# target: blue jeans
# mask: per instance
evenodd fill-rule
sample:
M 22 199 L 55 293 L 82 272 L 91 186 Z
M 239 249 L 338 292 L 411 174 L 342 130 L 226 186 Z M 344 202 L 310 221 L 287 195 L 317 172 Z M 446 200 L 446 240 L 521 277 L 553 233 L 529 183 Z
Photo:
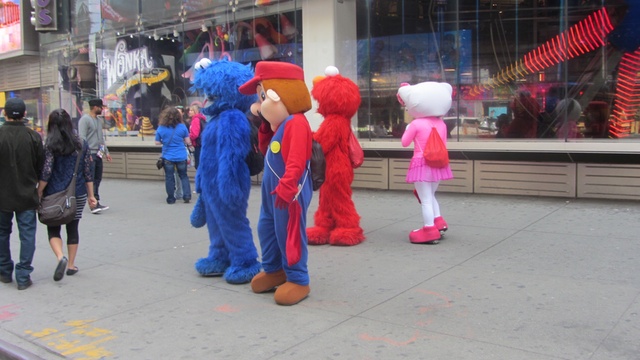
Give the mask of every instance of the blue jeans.
M 165 178 L 165 184 L 167 196 L 166 203 L 172 204 L 176 202 L 175 194 L 176 186 L 174 174 L 176 168 L 182 186 L 183 200 L 191 200 L 191 195 L 190 182 L 187 173 L 187 161 L 173 162 L 168 160 L 164 160 Z
M 183 196 L 183 192 L 181 183 L 178 172 L 175 172 L 174 175 L 175 182 L 176 186 L 175 191 L 175 197 L 178 198 L 182 198 Z
M 29 281 L 31 272 L 34 270 L 31 264 L 34 256 L 36 244 L 36 233 L 37 223 L 35 210 L 28 210 L 20 212 L 15 212 L 19 232 L 19 236 L 21 244 L 20 249 L 20 262 L 15 266 L 16 280 L 18 284 L 23 284 Z M 10 235 L 12 231 L 12 226 L 13 212 L 8 212 L 0 211 L 0 274 L 6 277 L 11 278 L 14 268 L 14 263 L 11 256 L 10 245 Z

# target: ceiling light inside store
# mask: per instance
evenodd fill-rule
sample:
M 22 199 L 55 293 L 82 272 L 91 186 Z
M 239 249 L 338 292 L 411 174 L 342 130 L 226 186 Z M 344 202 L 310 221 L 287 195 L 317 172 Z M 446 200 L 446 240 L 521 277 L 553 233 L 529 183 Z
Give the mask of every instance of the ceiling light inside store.
M 159 37 L 156 30 L 154 30 L 153 35 L 154 40 L 157 40 L 155 41 L 159 40 Z
M 204 23 L 201 25 L 201 31 L 203 32 L 207 32 L 208 30 Z
M 175 38 L 179 37 L 179 33 L 175 27 L 173 30 L 173 35 Z

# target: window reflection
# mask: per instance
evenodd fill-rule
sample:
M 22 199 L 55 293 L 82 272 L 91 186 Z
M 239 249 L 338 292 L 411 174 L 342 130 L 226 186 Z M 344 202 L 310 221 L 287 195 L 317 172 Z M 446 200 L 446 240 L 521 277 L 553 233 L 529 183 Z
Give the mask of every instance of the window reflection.
M 216 4 L 203 0 L 168 0 L 159 6 L 156 0 L 113 0 L 107 1 L 71 0 L 71 16 L 74 27 L 69 34 L 44 34 L 41 41 L 45 50 L 42 61 L 52 55 L 57 60 L 61 82 L 59 92 L 56 96 L 62 107 L 72 109 L 70 113 L 77 119 L 81 116 L 87 100 L 96 97 L 102 98 L 106 106 L 102 116 L 107 135 L 145 138 L 152 136 L 157 126 L 158 116 L 165 106 L 188 106 L 203 102 L 202 96 L 190 90 L 194 64 L 202 58 L 225 59 L 253 65 L 260 60 L 285 61 L 302 65 L 301 11 L 296 9 L 295 2 L 282 1 L 275 6 L 269 3 L 263 5 L 247 0 Z M 256 6 L 264 6 L 259 17 L 255 15 Z
M 374 139 L 385 138 L 372 130 L 379 124 L 399 129 L 411 120 L 398 115 L 395 93 L 401 82 L 447 81 L 456 89 L 453 109 L 445 118 L 451 137 L 460 141 L 483 139 L 550 139 L 571 141 L 590 138 L 621 138 L 638 135 L 639 105 L 635 100 L 640 94 L 640 4 L 634 1 L 606 2 L 560 2 L 538 1 L 513 2 L 499 1 L 492 2 L 359 0 L 357 4 L 358 54 L 358 83 L 362 92 L 363 103 L 358 114 L 359 136 Z

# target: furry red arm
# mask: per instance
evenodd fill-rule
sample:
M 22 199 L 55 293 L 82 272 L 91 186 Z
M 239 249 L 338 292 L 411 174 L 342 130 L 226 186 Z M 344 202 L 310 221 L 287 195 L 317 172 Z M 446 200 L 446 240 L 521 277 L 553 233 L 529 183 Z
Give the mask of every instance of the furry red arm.
M 321 144 L 325 154 L 332 152 L 336 146 L 342 145 L 343 151 L 347 149 L 348 138 L 351 131 L 349 120 L 343 116 L 334 114 L 326 116 L 323 122 L 316 133 L 314 135 L 314 139 Z

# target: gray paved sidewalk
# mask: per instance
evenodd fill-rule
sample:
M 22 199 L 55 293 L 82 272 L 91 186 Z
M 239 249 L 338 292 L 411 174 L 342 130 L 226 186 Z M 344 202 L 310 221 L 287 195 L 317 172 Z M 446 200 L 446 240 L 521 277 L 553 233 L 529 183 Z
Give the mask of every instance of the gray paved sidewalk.
M 56 262 L 46 239 L 46 227 L 39 226 L 32 288 L 19 292 L 14 284 L 0 284 L 0 339 L 5 358 L 11 352 L 7 343 L 45 359 L 491 359 L 551 360 L 556 359 L 640 359 L 640 202 L 631 202 L 450 194 L 438 194 L 450 231 L 439 245 L 411 245 L 407 239 L 408 230 L 421 226 L 418 205 L 410 192 L 354 190 L 354 198 L 368 241 L 355 247 L 310 247 L 309 266 L 311 278 L 311 296 L 297 306 L 283 307 L 274 304 L 272 294 L 253 294 L 248 285 L 229 285 L 219 278 L 200 278 L 192 267 L 197 258 L 207 255 L 207 230 L 191 228 L 187 221 L 193 204 L 164 204 L 164 182 L 105 179 L 101 189 L 103 201 L 112 208 L 100 216 L 86 212 L 81 224 L 81 239 L 78 261 L 79 273 L 55 283 L 52 278 Z M 248 214 L 254 228 L 259 213 L 259 187 L 253 187 Z M 19 243 L 16 229 L 12 240 L 14 259 L 18 257 Z M 317 204 L 317 193 L 309 213 L 310 223 Z

